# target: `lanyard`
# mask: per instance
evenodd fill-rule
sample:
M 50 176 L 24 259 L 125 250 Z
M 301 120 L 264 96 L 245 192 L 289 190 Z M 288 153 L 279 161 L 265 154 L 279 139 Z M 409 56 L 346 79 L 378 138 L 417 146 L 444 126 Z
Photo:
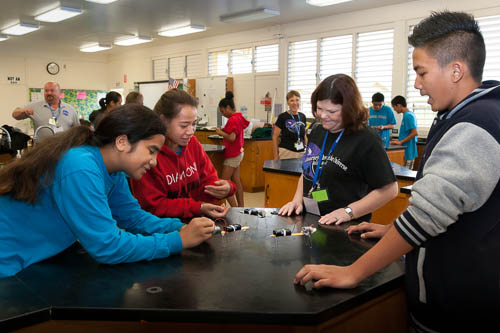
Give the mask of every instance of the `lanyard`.
M 291 112 L 290 114 L 295 123 L 295 127 L 297 131 L 299 141 L 300 139 L 300 126 L 299 124 L 300 120 L 300 116 L 298 113 L 297 117 L 298 115 L 298 121 L 296 121 L 294 116 Z
M 316 184 L 320 179 L 323 167 L 323 165 L 322 160 L 326 143 L 326 142 L 329 132 L 327 131 L 325 135 L 320 153 L 316 170 L 314 177 L 313 182 L 311 189 L 314 189 L 316 186 Z M 333 151 L 342 136 L 344 132 L 344 128 L 335 141 L 332 145 L 327 155 L 325 156 L 329 156 Z
M 59 105 L 57 109 L 57 117 L 55 112 L 56 111 L 54 111 L 50 105 L 50 104 L 48 105 L 51 112 L 52 116 L 57 123 L 57 120 L 60 115 L 61 111 L 61 106 L 59 102 Z

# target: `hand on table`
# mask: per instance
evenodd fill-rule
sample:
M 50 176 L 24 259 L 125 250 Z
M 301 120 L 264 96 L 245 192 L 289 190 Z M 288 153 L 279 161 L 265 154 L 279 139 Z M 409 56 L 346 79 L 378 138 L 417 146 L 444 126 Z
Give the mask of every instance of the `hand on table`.
M 199 218 L 195 218 L 190 221 L 190 223 L 182 227 L 179 231 L 181 237 L 183 248 L 189 248 L 194 247 L 198 245 L 204 241 L 212 237 L 214 229 L 215 223 L 211 219 L 204 217 Z
M 215 182 L 214 181 L 214 185 L 206 185 L 205 188 L 204 192 L 218 199 L 222 199 L 226 198 L 229 194 L 231 190 L 231 186 L 229 182 L 225 180 L 219 180 Z
M 294 284 L 298 284 L 304 286 L 308 281 L 313 281 L 312 288 L 318 288 L 326 287 L 347 289 L 356 287 L 358 283 L 351 272 L 350 266 L 345 267 L 329 265 L 306 265 L 295 275 Z
M 402 142 L 398 140 L 394 139 L 390 141 L 390 143 L 397 146 L 401 146 L 402 144 Z
M 217 134 L 222 136 L 222 135 L 226 133 L 220 128 L 216 128 L 215 130 Z
M 335 210 L 330 213 L 320 217 L 319 222 L 317 223 L 330 225 L 331 224 L 339 225 L 342 223 L 347 222 L 351 220 L 351 218 L 344 209 L 345 208 L 340 208 Z
M 364 239 L 373 238 L 382 238 L 385 234 L 389 230 L 391 225 L 383 225 L 375 223 L 363 222 L 357 225 L 349 226 L 346 230 L 349 236 L 354 233 L 360 233 L 360 237 Z
M 303 210 L 303 206 L 302 202 L 290 201 L 282 207 L 280 209 L 278 213 L 280 215 L 290 216 L 293 214 L 299 215 L 301 214 Z
M 230 207 L 226 207 L 225 204 L 220 205 L 217 205 L 209 203 L 202 203 L 201 208 L 201 210 L 202 214 L 214 219 L 219 218 L 226 216 L 227 212 L 228 212 Z

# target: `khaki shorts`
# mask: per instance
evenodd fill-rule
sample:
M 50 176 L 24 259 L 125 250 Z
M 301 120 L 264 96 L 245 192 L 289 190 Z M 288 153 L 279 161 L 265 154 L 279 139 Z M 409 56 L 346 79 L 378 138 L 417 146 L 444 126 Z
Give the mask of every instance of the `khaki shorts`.
M 301 158 L 304 154 L 304 152 L 296 152 L 283 148 L 279 147 L 279 159 L 284 159 Z
M 230 158 L 226 158 L 223 163 L 224 166 L 229 166 L 233 168 L 238 168 L 240 164 L 243 159 L 244 155 L 244 153 L 241 153 L 240 155 Z

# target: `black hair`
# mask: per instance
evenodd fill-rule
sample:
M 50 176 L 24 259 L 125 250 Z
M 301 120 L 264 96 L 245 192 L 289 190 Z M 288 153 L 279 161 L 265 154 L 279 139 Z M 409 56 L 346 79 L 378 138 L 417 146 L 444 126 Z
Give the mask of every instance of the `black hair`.
M 486 54 L 486 50 L 484 40 L 477 22 L 472 15 L 462 12 L 457 12 L 444 11 L 440 12 L 434 12 L 428 17 L 415 26 L 413 33 L 408 39 L 409 43 L 416 48 L 423 48 L 428 54 L 437 59 L 437 60 L 442 69 L 451 62 L 455 60 L 461 60 L 466 63 L 474 80 L 481 83 Z
M 397 95 L 391 101 L 391 105 L 393 105 L 395 106 L 399 104 L 403 106 L 403 107 L 407 107 L 407 103 L 405 98 L 403 96 Z
M 378 92 L 372 95 L 372 102 L 384 102 L 385 98 L 383 94 L 379 92 Z
M 101 106 L 101 110 L 105 111 L 108 105 L 112 102 L 118 103 L 122 98 L 120 94 L 114 91 L 111 91 L 106 94 L 105 98 L 101 98 L 99 101 L 99 105 Z
M 71 148 L 86 145 L 101 147 L 113 143 L 118 136 L 126 135 L 134 150 L 136 142 L 160 134 L 165 136 L 166 128 L 159 116 L 148 108 L 138 104 L 127 104 L 111 111 L 102 118 L 94 132 L 86 126 L 77 126 L 54 136 L 47 137 L 25 154 L 22 158 L 10 163 L 0 170 L 0 195 L 10 194 L 13 199 L 31 203 L 35 203 L 42 188 L 51 184 L 57 164 L 64 154 Z
M 156 104 L 154 108 L 155 112 L 164 116 L 168 120 L 175 118 L 180 112 L 183 105 L 187 105 L 195 107 L 199 106 L 197 100 L 185 91 L 175 88 L 167 91 L 162 95 Z
M 224 99 L 222 99 L 219 103 L 219 109 L 220 107 L 224 107 L 224 108 L 229 106 L 231 109 L 231 110 L 235 111 L 234 96 L 234 95 L 231 91 L 227 91 Z

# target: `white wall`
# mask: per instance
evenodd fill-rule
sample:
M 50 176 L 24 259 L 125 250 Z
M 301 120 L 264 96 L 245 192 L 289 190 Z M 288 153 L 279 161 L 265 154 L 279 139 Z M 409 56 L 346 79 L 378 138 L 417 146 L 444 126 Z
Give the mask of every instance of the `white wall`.
M 469 1 L 465 0 L 425 0 L 355 12 L 260 29 L 217 36 L 191 41 L 152 47 L 147 47 L 132 53 L 111 56 L 111 66 L 116 73 L 112 73 L 109 82 L 110 86 L 115 84 L 126 73 L 129 81 L 124 85 L 125 91 L 133 89 L 133 81 L 144 81 L 152 79 L 152 59 L 198 53 L 202 54 L 202 76 L 208 76 L 208 52 L 275 42 L 280 42 L 280 72 L 269 75 L 234 75 L 234 86 L 235 100 L 237 107 L 243 104 L 249 108 L 249 118 L 266 118 L 263 106 L 258 103 L 266 91 L 278 87 L 278 102 L 283 102 L 286 94 L 287 49 L 289 41 L 294 41 L 353 33 L 371 31 L 391 28 L 395 29 L 395 41 L 393 71 L 393 88 L 392 95 L 405 94 L 407 69 L 407 36 L 408 26 L 414 24 L 429 15 L 431 11 L 445 9 L 466 11 L 478 16 L 500 15 L 500 6 L 498 1 L 484 0 Z M 275 34 L 280 34 L 282 38 L 277 40 Z
M 82 89 L 106 89 L 123 88 L 125 95 L 134 88 L 134 82 L 152 80 L 152 59 L 191 54 L 202 54 L 202 76 L 208 76 L 208 52 L 278 42 L 280 46 L 280 70 L 275 74 L 234 75 L 235 102 L 237 106 L 246 105 L 249 109 L 249 117 L 265 119 L 266 115 L 260 101 L 266 92 L 278 88 L 277 100 L 284 103 L 287 75 L 287 50 L 289 41 L 294 41 L 390 28 L 395 28 L 395 49 L 393 69 L 393 95 L 405 93 L 407 64 L 407 42 L 406 37 L 408 26 L 429 15 L 430 11 L 444 9 L 467 11 L 478 16 L 500 15 L 500 5 L 497 0 L 423 0 L 391 6 L 297 22 L 254 30 L 211 37 L 179 43 L 170 43 L 166 37 L 163 46 L 147 46 L 116 55 L 106 56 L 95 54 L 83 55 L 59 53 L 48 48 L 39 52 L 0 52 L 0 98 L 3 102 L 0 114 L 0 124 L 17 124 L 10 116 L 13 109 L 28 102 L 28 88 L 43 87 L 44 82 L 54 80 L 60 83 L 63 88 Z M 45 72 L 45 65 L 52 60 L 58 62 L 62 68 L 60 74 L 52 76 Z M 14 86 L 7 83 L 7 76 L 21 76 L 21 85 Z M 282 38 L 276 39 L 277 34 Z
M 21 121 L 17 121 L 11 117 L 11 113 L 16 107 L 26 105 L 29 101 L 29 88 L 42 88 L 45 82 L 52 81 L 58 82 L 63 89 L 109 89 L 108 82 L 108 68 L 107 59 L 90 61 L 88 60 L 59 57 L 22 57 L 0 56 L 0 100 L 2 101 L 0 113 L 0 125 L 6 124 L 18 127 L 24 131 L 28 131 L 29 125 L 29 121 L 25 120 Z M 46 72 L 46 65 L 52 61 L 58 62 L 61 71 L 56 75 L 51 75 Z M 7 80 L 7 76 L 16 76 L 21 78 L 20 83 L 16 85 L 10 84 Z

